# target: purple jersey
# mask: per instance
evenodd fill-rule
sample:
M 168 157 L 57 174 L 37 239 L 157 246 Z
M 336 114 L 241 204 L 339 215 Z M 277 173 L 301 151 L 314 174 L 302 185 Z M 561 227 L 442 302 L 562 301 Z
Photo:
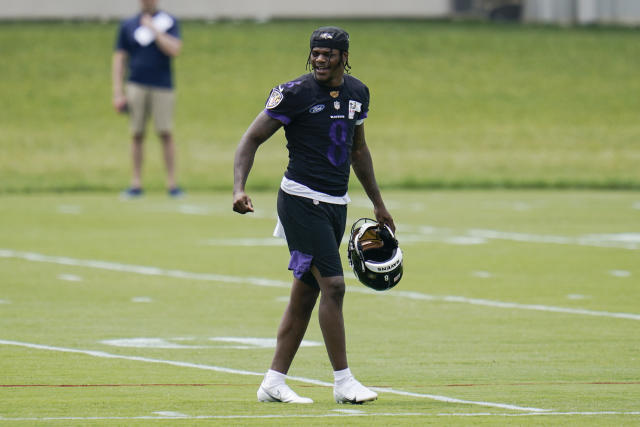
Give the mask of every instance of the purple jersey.
M 265 111 L 269 116 L 278 120 L 284 124 L 289 160 L 285 176 L 314 190 L 334 196 L 342 196 L 347 192 L 349 179 L 353 138 L 355 126 L 367 117 L 369 106 L 369 92 L 368 87 L 354 77 L 345 74 L 343 85 L 335 88 L 324 86 L 317 82 L 311 72 L 273 89 L 266 103 Z

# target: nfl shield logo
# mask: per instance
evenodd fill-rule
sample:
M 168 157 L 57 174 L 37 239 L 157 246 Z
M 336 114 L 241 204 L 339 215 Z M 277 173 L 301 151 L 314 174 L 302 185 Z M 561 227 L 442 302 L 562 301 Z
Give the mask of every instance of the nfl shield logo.
M 340 102 L 338 101 L 334 101 L 334 108 L 337 110 L 341 109 L 340 108 Z

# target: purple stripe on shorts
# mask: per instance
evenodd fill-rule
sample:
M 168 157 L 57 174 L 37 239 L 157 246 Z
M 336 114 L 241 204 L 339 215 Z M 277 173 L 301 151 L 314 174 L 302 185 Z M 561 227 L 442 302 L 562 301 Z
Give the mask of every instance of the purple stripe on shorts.
M 288 269 L 293 271 L 294 276 L 299 279 L 303 276 L 303 274 L 309 271 L 313 257 L 312 255 L 305 254 L 296 250 L 291 252 L 290 262 L 288 268 Z
M 286 125 L 288 125 L 291 121 L 292 120 L 288 117 L 283 115 L 279 115 L 265 108 L 264 112 L 271 117 L 281 122 Z

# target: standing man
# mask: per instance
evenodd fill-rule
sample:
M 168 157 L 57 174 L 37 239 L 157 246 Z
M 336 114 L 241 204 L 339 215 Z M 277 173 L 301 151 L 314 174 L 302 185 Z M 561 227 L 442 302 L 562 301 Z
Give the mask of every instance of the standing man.
M 173 197 L 179 197 L 184 194 L 177 185 L 175 175 L 175 148 L 172 132 L 174 101 L 174 95 L 171 59 L 179 54 L 182 46 L 179 30 L 178 21 L 172 16 L 157 9 L 158 0 L 140 0 L 141 12 L 121 23 L 118 34 L 112 64 L 113 105 L 117 112 L 129 112 L 132 141 L 133 174 L 130 187 L 122 193 L 126 197 L 140 197 L 143 193 L 142 180 L 143 146 L 146 124 L 149 116 L 153 116 L 156 131 L 163 144 L 164 159 L 167 172 L 167 186 L 168 194 Z M 124 89 L 125 69 L 128 62 L 128 80 Z
M 348 368 L 342 307 L 345 285 L 339 249 L 346 225 L 346 204 L 350 201 L 347 191 L 351 166 L 373 204 L 375 218 L 395 230 L 394 222 L 384 203 L 375 179 L 371 156 L 365 140 L 364 123 L 369 105 L 369 90 L 361 81 L 345 73 L 351 68 L 348 62 L 349 36 L 342 28 L 322 27 L 313 32 L 310 39 L 310 51 L 307 64 L 312 72 L 272 89 L 266 107 L 255 119 L 241 139 L 235 153 L 234 174 L 233 211 L 243 214 L 253 211 L 252 201 L 245 191 L 245 185 L 258 147 L 284 125 L 290 161 L 281 183 L 277 201 L 278 219 L 276 233 L 286 238 L 291 256 L 288 267 L 293 273 L 293 283 L 289 302 L 278 329 L 276 350 L 270 368 L 257 392 L 258 400 L 263 402 L 312 403 L 311 399 L 299 396 L 285 384 L 285 378 L 307 328 L 316 301 L 319 295 L 319 321 L 328 355 L 334 371 L 334 399 L 339 403 L 359 403 L 375 400 L 378 395 L 356 380 Z

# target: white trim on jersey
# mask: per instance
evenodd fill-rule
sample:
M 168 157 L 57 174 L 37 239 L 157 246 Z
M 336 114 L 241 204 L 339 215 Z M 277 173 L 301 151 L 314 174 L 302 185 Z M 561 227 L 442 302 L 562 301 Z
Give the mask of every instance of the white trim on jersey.
M 283 176 L 280 187 L 285 193 L 296 196 L 303 197 L 318 201 L 332 204 L 347 205 L 351 200 L 346 192 L 343 196 L 333 196 L 313 190 L 304 185 L 289 179 Z
M 289 179 L 283 176 L 280 187 L 285 193 L 292 195 L 311 199 L 315 201 L 341 205 L 347 205 L 351 200 L 346 192 L 343 196 L 332 196 L 313 190 L 306 186 Z M 282 238 L 286 240 L 286 238 L 283 227 L 278 216 L 276 226 L 273 233 L 273 236 Z

